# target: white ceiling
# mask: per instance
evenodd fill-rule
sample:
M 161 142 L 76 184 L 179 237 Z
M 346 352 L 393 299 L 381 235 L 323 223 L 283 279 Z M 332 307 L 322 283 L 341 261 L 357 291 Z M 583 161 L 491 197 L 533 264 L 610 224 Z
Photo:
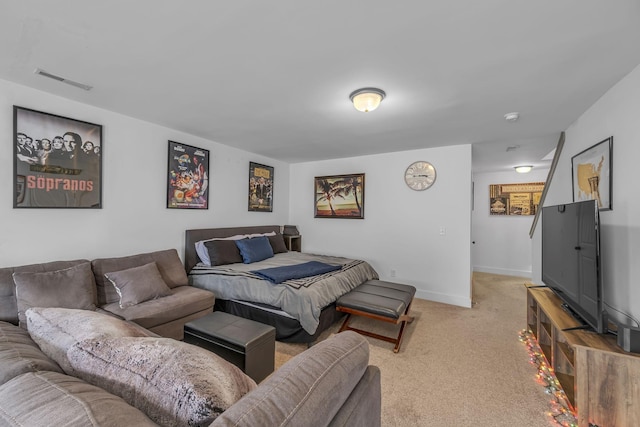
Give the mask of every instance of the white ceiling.
M 280 160 L 296 162 L 461 144 L 473 144 L 474 171 L 506 170 L 519 163 L 548 166 L 541 158 L 555 147 L 561 132 L 618 81 L 640 63 L 640 1 L 636 0 L 522 0 L 324 1 L 284 0 L 268 1 L 66 0 L 0 0 L 0 78 Z M 358 113 L 347 98 L 355 88 L 377 86 L 388 93 L 378 111 Z M 34 74 L 36 68 L 94 87 L 89 92 Z M 519 111 L 520 119 L 513 124 L 504 120 L 505 113 Z

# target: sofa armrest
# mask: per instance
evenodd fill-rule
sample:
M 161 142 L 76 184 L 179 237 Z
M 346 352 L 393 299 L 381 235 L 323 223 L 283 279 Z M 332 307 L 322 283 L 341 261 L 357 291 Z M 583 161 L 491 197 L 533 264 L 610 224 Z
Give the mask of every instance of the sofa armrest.
M 348 331 L 336 335 L 319 343 L 290 360 L 253 390 L 228 409 L 215 420 L 212 426 L 299 425 L 328 426 L 338 413 L 337 421 L 351 419 L 349 412 L 354 413 L 354 406 L 361 405 L 371 408 L 377 408 L 377 414 L 371 414 L 369 426 L 380 425 L 380 378 L 378 368 L 368 369 L 369 353 L 368 342 L 355 332 Z M 340 412 L 346 401 L 348 410 L 344 414 Z M 360 385 L 364 375 L 365 381 Z

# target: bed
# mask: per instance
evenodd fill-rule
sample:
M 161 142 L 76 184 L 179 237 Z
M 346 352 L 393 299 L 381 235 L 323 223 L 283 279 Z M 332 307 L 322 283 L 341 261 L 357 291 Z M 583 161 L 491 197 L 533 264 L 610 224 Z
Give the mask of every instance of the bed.
M 366 262 L 361 260 L 323 255 L 318 255 L 289 251 L 276 252 L 272 257 L 247 264 L 241 262 L 218 265 L 211 267 L 202 262 L 196 250 L 196 242 L 250 235 L 254 237 L 271 233 L 270 239 L 282 239 L 279 226 L 240 227 L 200 229 L 187 230 L 185 244 L 185 267 L 192 286 L 212 291 L 216 295 L 215 309 L 271 325 L 276 328 L 276 339 L 283 342 L 313 343 L 320 334 L 344 315 L 335 309 L 335 302 L 339 297 L 367 280 L 378 279 L 378 273 Z M 289 279 L 269 274 L 283 271 L 298 270 L 308 267 L 324 268 L 321 273 L 313 272 L 312 276 L 299 275 Z

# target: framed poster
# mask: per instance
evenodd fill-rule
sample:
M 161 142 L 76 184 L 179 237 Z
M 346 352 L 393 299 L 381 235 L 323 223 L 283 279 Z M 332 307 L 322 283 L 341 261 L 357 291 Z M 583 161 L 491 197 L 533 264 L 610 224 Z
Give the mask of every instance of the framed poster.
M 359 174 L 342 175 L 315 177 L 315 183 L 314 187 L 315 195 L 314 205 L 315 213 L 315 218 L 335 218 L 364 219 L 364 196 L 365 174 Z
M 573 202 L 597 199 L 599 210 L 612 210 L 612 152 L 613 136 L 608 138 L 592 146 L 572 157 L 572 176 L 573 198 Z
M 543 182 L 531 182 L 529 183 L 499 184 L 493 184 L 489 186 L 490 196 L 490 215 L 519 216 L 524 216 L 535 215 L 539 207 L 540 202 L 545 183 Z
M 168 169 L 167 192 L 167 208 L 188 209 L 208 209 L 208 187 L 209 165 L 209 151 L 207 150 L 172 141 L 168 141 Z
M 102 126 L 95 124 L 16 106 L 14 104 L 14 164 L 13 185 L 14 189 L 13 208 L 81 208 L 98 209 L 102 208 Z
M 272 167 L 252 162 L 249 163 L 249 180 L 248 203 L 248 211 L 268 212 L 272 212 L 273 206 L 274 167 Z

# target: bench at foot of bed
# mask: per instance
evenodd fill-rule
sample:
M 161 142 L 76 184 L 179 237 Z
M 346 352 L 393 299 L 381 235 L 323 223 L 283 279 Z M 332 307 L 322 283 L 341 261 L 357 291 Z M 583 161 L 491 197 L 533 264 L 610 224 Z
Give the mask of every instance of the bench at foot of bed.
M 414 318 L 408 314 L 416 290 L 413 286 L 377 280 L 370 280 L 360 285 L 338 299 L 336 303 L 336 310 L 348 314 L 339 332 L 351 330 L 370 337 L 390 342 L 395 344 L 394 353 L 399 351 L 406 323 L 411 323 Z M 356 315 L 401 325 L 398 337 L 390 337 L 351 327 L 348 324 L 352 315 Z

